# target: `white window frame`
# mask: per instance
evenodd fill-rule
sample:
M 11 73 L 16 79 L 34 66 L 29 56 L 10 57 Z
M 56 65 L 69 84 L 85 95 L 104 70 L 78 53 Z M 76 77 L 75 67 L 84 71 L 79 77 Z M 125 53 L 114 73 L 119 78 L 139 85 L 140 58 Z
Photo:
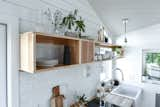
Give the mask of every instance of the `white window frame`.
M 146 64 L 145 59 L 145 54 L 149 52 L 156 53 L 160 53 L 160 49 L 143 49 L 142 52 L 142 72 L 141 81 L 147 83 L 155 84 L 160 85 L 160 81 L 158 80 L 151 80 L 147 78 L 144 76 L 143 75 L 143 74 L 145 70 L 145 62 Z
M 0 23 L 6 24 L 7 26 L 7 103 L 8 107 L 19 107 L 19 35 L 18 31 L 19 33 L 18 22 L 19 22 L 17 17 L 6 15 L 1 14 L 0 17 Z

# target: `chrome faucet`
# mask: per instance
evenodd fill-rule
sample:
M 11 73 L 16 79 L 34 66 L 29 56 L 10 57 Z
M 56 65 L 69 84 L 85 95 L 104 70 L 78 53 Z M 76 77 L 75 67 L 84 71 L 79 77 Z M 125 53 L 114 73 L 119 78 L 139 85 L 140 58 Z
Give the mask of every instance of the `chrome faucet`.
M 124 76 L 123 71 L 119 68 L 115 68 L 115 70 L 114 68 L 112 72 L 119 71 L 120 72 L 122 77 L 122 82 L 124 80 Z

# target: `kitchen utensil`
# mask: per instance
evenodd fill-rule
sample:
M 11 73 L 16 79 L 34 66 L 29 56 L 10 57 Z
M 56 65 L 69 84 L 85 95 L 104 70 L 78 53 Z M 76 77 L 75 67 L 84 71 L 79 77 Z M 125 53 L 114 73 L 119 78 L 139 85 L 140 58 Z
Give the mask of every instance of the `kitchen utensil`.
M 63 102 L 64 96 L 62 95 L 58 95 L 60 96 L 52 97 L 51 100 L 51 107 L 63 107 Z
M 57 87 L 53 87 L 52 92 L 54 96 L 59 96 L 60 94 L 60 90 L 59 86 L 55 86 Z
M 52 92 L 51 103 L 51 107 L 63 107 L 63 103 L 64 95 L 60 95 L 60 87 L 58 86 L 54 87 L 53 86 Z
M 63 107 L 63 102 L 64 96 L 62 95 L 60 95 L 56 97 L 56 107 Z

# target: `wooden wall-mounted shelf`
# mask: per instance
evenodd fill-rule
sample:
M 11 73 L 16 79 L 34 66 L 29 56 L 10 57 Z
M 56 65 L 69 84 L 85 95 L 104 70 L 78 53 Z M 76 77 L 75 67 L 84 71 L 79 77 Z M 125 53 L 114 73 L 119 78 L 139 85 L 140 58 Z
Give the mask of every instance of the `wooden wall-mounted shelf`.
M 113 44 L 100 42 L 95 42 L 95 45 L 100 47 L 113 48 L 122 48 L 122 46 L 120 45 Z
M 69 67 L 73 65 L 83 64 L 87 63 L 91 63 L 94 62 L 94 52 L 95 46 L 105 47 L 110 48 L 116 48 L 116 47 L 120 48 L 122 46 L 116 45 L 108 44 L 100 42 L 96 42 L 92 40 L 86 40 L 78 38 L 70 37 L 66 36 L 52 35 L 36 32 L 28 32 L 21 34 L 20 43 L 20 70 L 23 71 L 31 73 L 53 70 L 58 68 L 62 68 Z M 65 45 L 69 46 L 71 50 L 71 64 L 69 65 L 58 64 L 57 66 L 45 68 L 41 67 L 38 67 L 36 63 L 36 57 L 37 53 L 36 52 L 37 44 L 42 44 L 40 43 L 46 44 Z

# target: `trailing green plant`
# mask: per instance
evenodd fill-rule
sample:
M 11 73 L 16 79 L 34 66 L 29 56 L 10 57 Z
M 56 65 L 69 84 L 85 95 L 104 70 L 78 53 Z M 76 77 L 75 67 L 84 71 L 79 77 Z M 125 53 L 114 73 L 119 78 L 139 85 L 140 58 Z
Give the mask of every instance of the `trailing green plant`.
M 79 37 L 81 37 L 81 33 L 84 32 L 85 32 L 85 27 L 84 20 L 82 20 L 81 16 L 78 21 L 77 19 L 75 22 L 76 26 L 75 31 L 79 32 L 78 33 Z

